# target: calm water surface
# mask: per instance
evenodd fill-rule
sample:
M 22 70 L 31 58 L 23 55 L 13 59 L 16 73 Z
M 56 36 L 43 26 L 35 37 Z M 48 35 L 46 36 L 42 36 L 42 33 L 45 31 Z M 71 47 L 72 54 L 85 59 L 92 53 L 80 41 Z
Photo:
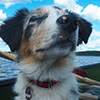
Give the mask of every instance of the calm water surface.
M 11 78 L 17 77 L 18 73 L 20 72 L 18 68 L 18 63 L 16 63 L 12 61 L 7 60 L 3 58 L 0 58 L 0 81 Z M 100 63 L 100 57 L 96 56 L 76 56 L 75 59 L 75 63 L 76 63 L 75 67 L 77 67 L 91 64 Z

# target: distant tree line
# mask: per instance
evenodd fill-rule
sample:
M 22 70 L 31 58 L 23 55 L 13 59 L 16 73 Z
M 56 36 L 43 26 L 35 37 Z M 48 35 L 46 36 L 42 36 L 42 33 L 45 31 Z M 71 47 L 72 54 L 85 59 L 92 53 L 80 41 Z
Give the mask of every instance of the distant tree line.
M 76 52 L 76 55 L 79 56 L 100 56 L 100 51 L 83 51 L 79 52 Z M 13 53 L 11 52 L 6 52 L 9 53 Z
M 76 55 L 79 56 L 100 56 L 100 51 L 84 51 L 80 52 L 76 52 Z

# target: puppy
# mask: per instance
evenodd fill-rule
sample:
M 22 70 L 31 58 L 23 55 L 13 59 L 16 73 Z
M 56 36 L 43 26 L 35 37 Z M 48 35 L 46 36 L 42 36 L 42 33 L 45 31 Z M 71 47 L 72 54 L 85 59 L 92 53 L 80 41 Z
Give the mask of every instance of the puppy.
M 66 9 L 65 11 L 58 7 L 54 6 L 43 6 L 45 7 L 38 8 L 34 10 L 30 11 L 28 9 L 24 8 L 20 10 L 18 10 L 14 16 L 4 21 L 2 25 L 1 26 L 0 32 L 0 36 L 9 46 L 12 52 L 16 52 L 17 53 L 17 57 L 19 61 L 20 62 L 19 67 L 21 71 L 18 77 L 17 81 L 15 85 L 15 90 L 19 95 L 14 99 L 17 100 L 78 100 L 79 98 L 79 94 L 78 89 L 77 82 L 73 74 L 72 73 L 74 66 L 75 66 L 73 61 L 74 53 L 75 50 L 77 45 L 81 44 L 82 42 L 87 43 L 92 30 L 91 26 L 93 26 L 89 22 L 82 18 L 78 15 L 76 13 L 70 12 Z

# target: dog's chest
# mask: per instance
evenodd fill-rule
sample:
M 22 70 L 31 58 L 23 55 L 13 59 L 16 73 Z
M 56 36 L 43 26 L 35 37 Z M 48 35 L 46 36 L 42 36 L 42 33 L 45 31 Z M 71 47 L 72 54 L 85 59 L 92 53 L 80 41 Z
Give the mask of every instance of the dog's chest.
M 35 84 L 33 84 L 29 82 L 28 83 L 26 78 L 25 80 L 25 77 L 22 76 L 22 78 L 20 77 L 18 77 L 18 80 L 15 86 L 15 91 L 19 93 L 20 95 L 14 100 L 79 100 L 71 97 L 75 97 L 74 96 L 77 98 L 78 96 L 77 94 L 73 94 L 72 95 L 71 90 L 73 90 L 77 92 L 77 87 L 71 87 L 73 86 L 77 86 L 74 84 L 77 84 L 75 80 L 73 78 L 72 80 L 72 76 L 70 76 L 71 78 L 67 79 L 60 83 L 58 83 L 53 86 L 51 87 L 53 88 L 44 88 L 40 87 Z M 71 81 L 73 80 L 73 82 Z M 24 81 L 21 81 L 22 80 Z

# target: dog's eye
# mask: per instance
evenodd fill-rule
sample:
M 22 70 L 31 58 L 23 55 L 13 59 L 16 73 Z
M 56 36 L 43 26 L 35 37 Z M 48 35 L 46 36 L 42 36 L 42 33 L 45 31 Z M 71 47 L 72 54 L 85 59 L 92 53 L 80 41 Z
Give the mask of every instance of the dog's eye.
M 29 21 L 29 22 L 33 22 L 39 19 L 39 17 L 33 16 L 32 16 Z
M 42 20 L 46 18 L 47 18 L 48 15 L 46 13 L 45 15 L 39 16 L 32 16 L 29 21 L 30 22 L 32 22 Z

